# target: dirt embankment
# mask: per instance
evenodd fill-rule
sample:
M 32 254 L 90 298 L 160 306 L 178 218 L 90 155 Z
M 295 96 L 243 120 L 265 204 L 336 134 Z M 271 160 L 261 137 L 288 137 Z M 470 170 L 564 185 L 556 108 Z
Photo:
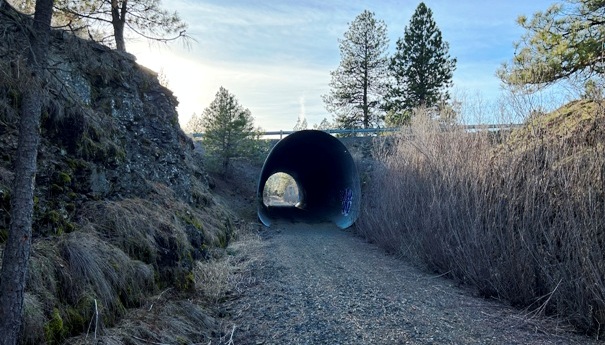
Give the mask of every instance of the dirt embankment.
M 314 225 L 281 223 L 266 231 L 261 245 L 256 247 L 255 252 L 246 254 L 257 258 L 251 266 L 256 282 L 239 290 L 242 294 L 224 305 L 227 316 L 223 328 L 232 334 L 231 341 L 236 344 L 599 344 L 596 340 L 566 332 L 566 325 L 515 310 L 500 303 L 475 297 L 472 292 L 459 288 L 451 281 L 424 273 L 354 236 L 331 225 Z

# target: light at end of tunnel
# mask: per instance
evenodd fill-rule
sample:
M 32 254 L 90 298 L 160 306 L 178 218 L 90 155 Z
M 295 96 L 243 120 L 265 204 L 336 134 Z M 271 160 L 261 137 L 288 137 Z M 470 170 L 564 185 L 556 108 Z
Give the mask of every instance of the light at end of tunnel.
M 304 203 L 301 197 L 299 190 L 298 184 L 292 176 L 286 173 L 279 172 L 270 176 L 265 183 L 263 190 L 263 204 L 268 207 L 294 207 L 301 208 Z

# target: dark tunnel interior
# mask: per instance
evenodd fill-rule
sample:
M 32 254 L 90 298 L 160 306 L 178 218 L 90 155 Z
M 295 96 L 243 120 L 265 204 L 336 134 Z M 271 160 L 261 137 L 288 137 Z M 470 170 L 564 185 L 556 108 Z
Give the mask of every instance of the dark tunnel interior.
M 261 222 L 266 226 L 270 226 L 273 220 L 280 219 L 307 223 L 332 222 L 341 228 L 346 228 L 352 225 L 358 217 L 360 206 L 360 197 L 361 193 L 359 176 L 354 161 L 346 147 L 336 138 L 326 132 L 315 130 L 302 130 L 294 133 L 279 141 L 270 152 L 264 163 L 259 179 L 257 192 L 258 216 Z M 289 175 L 295 180 L 298 191 L 299 202 L 294 205 L 267 205 L 263 200 L 263 194 L 267 180 L 273 175 L 281 172 Z

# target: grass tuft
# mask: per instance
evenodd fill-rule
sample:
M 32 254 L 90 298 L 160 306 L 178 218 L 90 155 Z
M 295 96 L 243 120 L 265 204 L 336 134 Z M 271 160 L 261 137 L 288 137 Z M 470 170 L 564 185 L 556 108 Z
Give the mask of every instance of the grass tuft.
M 140 262 L 129 258 L 124 252 L 115 247 L 110 245 L 91 234 L 83 232 L 77 232 L 68 235 L 61 245 L 61 251 L 66 263 L 66 275 L 70 278 L 61 283 L 67 298 L 71 305 L 77 305 L 80 300 L 89 295 L 98 300 L 99 304 L 104 306 L 107 322 L 113 322 L 115 317 L 121 315 L 126 307 L 136 306 L 142 303 L 146 291 L 153 291 L 154 282 L 152 269 Z

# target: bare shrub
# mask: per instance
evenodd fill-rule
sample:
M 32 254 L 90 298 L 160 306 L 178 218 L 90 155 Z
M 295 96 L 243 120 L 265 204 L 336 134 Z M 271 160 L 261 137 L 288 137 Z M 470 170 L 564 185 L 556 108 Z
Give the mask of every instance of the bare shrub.
M 367 238 L 436 272 L 445 274 L 459 281 L 474 285 L 483 296 L 504 299 L 515 305 L 528 308 L 535 314 L 555 314 L 570 321 L 585 331 L 602 333 L 605 320 L 605 153 L 605 114 L 599 104 L 578 102 L 551 114 L 529 119 L 527 126 L 508 137 L 484 131 L 468 133 L 455 126 L 439 126 L 420 114 L 412 125 L 410 134 L 400 136 L 392 149 L 382 152 L 370 180 L 357 230 Z

